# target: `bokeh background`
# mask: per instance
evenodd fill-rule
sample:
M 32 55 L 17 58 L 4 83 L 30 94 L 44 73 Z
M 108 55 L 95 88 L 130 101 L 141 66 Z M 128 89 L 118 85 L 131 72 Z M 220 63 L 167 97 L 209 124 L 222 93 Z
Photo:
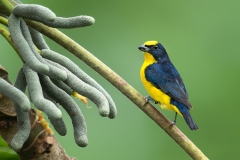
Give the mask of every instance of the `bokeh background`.
M 180 73 L 188 90 L 190 100 L 194 107 L 190 112 L 201 130 L 191 131 L 185 123 L 184 118 L 178 117 L 177 126 L 211 159 L 238 159 L 240 155 L 239 123 L 240 103 L 239 93 L 240 85 L 240 56 L 239 52 L 240 32 L 240 2 L 236 0 L 211 0 L 193 1 L 189 0 L 175 1 L 152 0 L 148 1 L 139 0 L 119 1 L 104 0 L 98 1 L 88 0 L 74 1 L 24 0 L 23 3 L 31 3 L 40 4 L 48 7 L 55 12 L 58 16 L 67 17 L 79 15 L 89 15 L 94 17 L 96 21 L 94 25 L 89 27 L 67 30 L 60 29 L 70 37 L 88 50 L 123 78 L 143 95 L 148 95 L 140 80 L 139 71 L 143 61 L 143 54 L 136 48 L 147 40 L 157 40 L 164 45 L 172 61 Z M 78 147 L 74 141 L 70 118 L 64 113 L 64 117 L 68 126 L 68 134 L 64 137 L 54 134 L 58 139 L 69 155 L 81 159 L 90 160 L 94 159 L 107 160 L 113 159 L 118 160 L 149 160 L 166 159 L 170 160 L 191 158 L 160 128 L 129 100 L 108 82 L 89 67 L 65 50 L 47 38 L 46 39 L 51 49 L 65 55 L 71 59 L 96 80 L 109 92 L 117 105 L 118 115 L 116 119 L 111 119 L 100 117 L 94 104 L 89 102 L 90 108 L 78 101 L 78 103 L 85 117 L 88 129 L 89 145 L 85 148 Z M 10 79 L 14 82 L 18 71 L 22 64 L 17 55 L 4 38 L 0 38 L 0 62 L 9 72 Z M 171 120 L 175 117 L 173 112 L 163 110 L 156 106 L 159 110 Z

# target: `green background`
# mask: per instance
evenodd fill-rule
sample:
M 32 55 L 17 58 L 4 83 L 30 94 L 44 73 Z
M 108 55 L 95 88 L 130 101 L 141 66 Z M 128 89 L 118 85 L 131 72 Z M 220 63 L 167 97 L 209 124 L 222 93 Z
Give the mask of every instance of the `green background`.
M 24 3 L 36 3 L 48 7 L 59 16 L 66 17 L 81 15 L 89 15 L 94 17 L 96 21 L 93 26 L 69 30 L 60 29 L 66 34 L 92 53 L 123 78 L 143 95 L 148 95 L 140 80 L 139 71 L 143 61 L 143 54 L 138 50 L 138 46 L 149 40 L 157 40 L 164 45 L 172 61 L 180 73 L 188 90 L 190 100 L 194 107 L 190 112 L 201 130 L 195 131 L 190 130 L 182 117 L 178 117 L 177 125 L 187 137 L 191 139 L 209 159 L 239 159 L 240 140 L 239 117 L 240 109 L 239 105 L 240 101 L 239 95 L 240 83 L 240 48 L 240 24 L 239 20 L 240 10 L 240 2 L 236 0 L 211 0 L 193 1 L 189 0 L 175 1 L 154 0 L 150 1 L 136 0 L 122 1 L 100 0 L 85 0 L 77 1 L 73 0 L 63 1 L 35 0 L 25 0 Z M 62 137 L 54 133 L 68 154 L 79 159 L 131 160 L 184 159 L 190 159 L 186 153 L 162 130 L 147 116 L 115 88 L 89 67 L 59 46 L 50 40 L 46 38 L 51 49 L 65 55 L 71 59 L 96 80 L 107 90 L 114 100 L 117 106 L 118 112 L 117 118 L 112 120 L 107 118 L 100 117 L 94 104 L 90 103 L 90 108 L 78 101 L 78 103 L 85 117 L 88 129 L 89 145 L 85 148 L 78 147 L 74 141 L 70 118 L 64 113 L 64 117 L 68 126 L 68 134 Z M 23 65 L 17 55 L 4 38 L 0 38 L 0 63 L 10 72 L 10 78 L 14 83 L 18 70 Z M 172 121 L 175 113 L 160 109 L 158 105 L 154 105 Z

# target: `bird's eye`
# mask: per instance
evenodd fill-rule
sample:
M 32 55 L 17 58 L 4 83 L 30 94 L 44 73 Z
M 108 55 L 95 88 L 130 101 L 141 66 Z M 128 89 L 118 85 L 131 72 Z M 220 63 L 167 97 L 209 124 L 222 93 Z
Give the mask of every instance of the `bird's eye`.
M 154 46 L 154 49 L 158 49 L 158 46 Z

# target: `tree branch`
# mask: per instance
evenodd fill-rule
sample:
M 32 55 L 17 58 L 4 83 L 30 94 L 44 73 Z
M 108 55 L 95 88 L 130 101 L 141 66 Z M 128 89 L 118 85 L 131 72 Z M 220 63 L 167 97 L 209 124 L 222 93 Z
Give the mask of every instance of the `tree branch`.
M 135 104 L 144 112 L 159 126 L 187 153 L 190 157 L 197 160 L 204 159 L 208 159 L 184 134 L 175 126 L 170 127 L 171 123 L 167 118 L 149 103 L 145 104 L 146 103 L 144 97 L 139 93 L 123 79 L 98 59 L 88 51 L 74 41 L 58 30 L 53 28 L 48 27 L 40 23 L 28 20 L 26 20 L 27 24 L 31 27 L 35 29 L 51 39 L 60 45 L 73 54 L 92 68 L 112 84 L 127 97 Z

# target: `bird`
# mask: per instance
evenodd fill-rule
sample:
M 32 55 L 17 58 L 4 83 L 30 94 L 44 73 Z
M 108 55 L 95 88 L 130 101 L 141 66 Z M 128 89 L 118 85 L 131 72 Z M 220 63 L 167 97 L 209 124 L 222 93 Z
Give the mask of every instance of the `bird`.
M 165 109 L 175 111 L 175 117 L 172 125 L 176 125 L 176 119 L 178 114 L 182 116 L 191 130 L 197 130 L 198 128 L 197 124 L 193 120 L 191 116 L 189 110 L 193 107 L 189 101 L 187 90 L 179 73 L 170 60 L 166 50 L 158 41 L 152 40 L 146 42 L 137 48 L 144 53 L 144 61 L 140 70 L 140 77 L 143 84 L 150 96 L 145 97 L 148 103 L 151 100 L 160 105 L 162 109 Z

